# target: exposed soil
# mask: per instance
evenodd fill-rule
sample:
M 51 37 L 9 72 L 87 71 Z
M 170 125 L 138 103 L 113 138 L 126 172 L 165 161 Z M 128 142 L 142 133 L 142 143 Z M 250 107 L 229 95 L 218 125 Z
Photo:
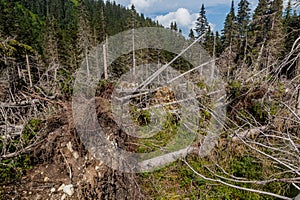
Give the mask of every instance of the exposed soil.
M 134 174 L 126 174 L 113 170 L 94 158 L 84 147 L 77 135 L 76 131 L 73 124 L 71 108 L 71 102 L 62 106 L 64 107 L 59 114 L 47 119 L 47 130 L 45 133 L 45 138 L 41 144 L 34 149 L 34 159 L 36 163 L 32 169 L 27 171 L 25 175 L 19 180 L 6 184 L 2 188 L 1 196 L 5 199 L 97 199 L 144 199 L 138 185 Z M 102 98 L 98 98 L 96 102 L 97 111 L 98 116 L 105 119 L 105 124 L 108 128 L 106 131 L 116 131 L 116 128 L 109 128 L 114 126 L 113 122 L 110 118 L 108 110 L 104 108 L 108 102 Z M 75 193 L 70 196 L 62 190 L 58 190 L 62 184 L 68 185 L 72 184 Z M 123 134 L 120 130 L 113 138 L 119 144 L 124 142 Z M 104 122 L 100 120 L 100 124 Z

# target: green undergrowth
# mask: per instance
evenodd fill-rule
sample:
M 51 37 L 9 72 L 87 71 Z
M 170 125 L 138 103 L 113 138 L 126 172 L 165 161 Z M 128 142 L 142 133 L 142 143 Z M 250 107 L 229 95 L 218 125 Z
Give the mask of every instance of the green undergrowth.
M 256 200 L 272 200 L 276 198 L 267 195 L 263 195 L 230 187 L 218 182 L 209 181 L 202 178 L 192 171 L 181 159 L 157 171 L 138 174 L 142 189 L 147 197 L 150 199 L 157 199 L 161 200 L 170 199 L 203 199 L 211 200 L 220 199 L 229 200 L 233 199 Z M 231 181 L 227 181 L 216 176 L 212 172 L 229 179 L 236 176 L 242 180 L 265 180 L 269 178 L 279 170 L 272 166 L 268 160 L 261 161 L 249 155 L 247 151 L 244 147 L 238 147 L 239 151 L 226 151 L 219 149 L 215 149 L 213 153 L 209 157 L 201 158 L 197 155 L 193 154 L 184 159 L 199 173 L 208 178 L 225 181 L 230 184 L 241 187 L 242 187 L 271 192 L 277 194 L 284 195 L 292 197 L 296 196 L 296 191 L 291 185 L 283 183 L 276 182 L 265 184 L 238 183 Z M 226 174 L 223 173 L 225 169 Z
M 167 119 L 164 123 L 162 128 L 163 129 L 159 131 L 154 135 L 152 137 L 139 139 L 138 142 L 138 146 L 139 146 L 137 150 L 139 153 L 147 153 L 152 152 L 157 150 L 161 150 L 161 148 L 169 148 L 166 146 L 176 138 L 177 130 L 179 124 L 176 123 L 176 116 L 173 115 L 169 113 L 167 115 Z M 148 112 L 144 113 L 145 112 L 140 113 L 139 117 L 136 117 L 136 118 L 139 124 L 143 123 L 147 120 L 150 121 L 150 117 Z M 177 146 L 176 145 L 183 145 L 180 143 L 176 143 L 176 144 L 173 148 L 177 148 Z M 143 119 L 142 121 L 141 119 L 141 115 Z

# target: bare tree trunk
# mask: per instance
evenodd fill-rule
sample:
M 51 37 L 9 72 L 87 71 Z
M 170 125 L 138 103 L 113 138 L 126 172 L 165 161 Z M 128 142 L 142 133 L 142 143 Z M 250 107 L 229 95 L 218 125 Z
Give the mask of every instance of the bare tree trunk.
M 295 77 L 299 75 L 300 75 L 300 54 L 296 62 L 295 75 Z
M 27 53 L 26 55 L 26 59 L 28 74 L 30 86 L 30 87 L 34 86 L 32 84 L 31 74 L 29 60 Z
M 90 71 L 89 64 L 88 60 L 87 49 L 85 49 L 85 56 L 86 60 L 87 74 L 88 79 L 90 76 Z
M 298 88 L 297 98 L 296 107 L 296 111 L 297 115 L 299 115 L 300 117 L 300 88 Z
M 133 76 L 135 76 L 136 72 L 135 73 L 136 69 L 136 65 L 135 54 L 135 35 L 134 34 L 135 32 L 133 27 L 132 32 L 132 38 L 133 44 L 132 42 L 133 52 Z
M 57 82 L 57 66 L 55 67 L 55 69 L 54 69 L 54 81 L 55 81 L 55 83 Z M 57 64 L 56 64 L 57 65 Z
M 107 80 L 108 79 L 107 66 L 107 39 L 105 43 L 103 46 L 103 54 L 104 68 L 104 79 Z
M 296 114 L 300 116 L 300 88 L 298 88 L 298 90 L 296 102 Z M 297 59 L 295 68 L 294 73 L 295 77 L 296 77 L 300 75 L 300 57 L 297 58 L 299 59 Z M 300 200 L 300 194 L 297 196 L 299 200 Z
M 98 48 L 94 49 L 96 50 L 96 57 L 95 55 L 96 61 L 96 69 L 99 70 L 100 69 L 99 66 L 99 56 L 98 58 L 99 55 Z M 95 27 L 94 27 L 93 31 L 94 35 L 94 44 L 93 44 L 96 48 L 97 44 L 97 39 Z M 99 77 L 101 77 L 101 74 L 98 74 Z
M 260 62 L 261 64 L 261 60 L 263 53 L 266 40 L 266 38 L 264 38 L 264 40 L 260 49 L 259 56 L 258 54 L 257 62 L 255 64 L 255 68 L 256 66 L 257 70 L 260 70 L 258 66 L 259 64 Z
M 22 78 L 20 67 L 17 63 L 18 76 L 20 78 Z
M 214 36 L 213 49 L 213 60 L 211 72 L 211 79 L 212 83 L 210 84 L 213 84 L 215 79 L 214 80 L 215 74 L 215 58 L 216 44 L 216 36 Z
M 244 52 L 243 65 L 246 65 L 247 53 L 247 46 L 248 42 L 247 31 L 245 34 L 245 43 Z

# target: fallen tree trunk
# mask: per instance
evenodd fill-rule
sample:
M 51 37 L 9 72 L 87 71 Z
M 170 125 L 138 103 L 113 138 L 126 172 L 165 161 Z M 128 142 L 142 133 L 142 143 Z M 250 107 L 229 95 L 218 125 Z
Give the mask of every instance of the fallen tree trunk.
M 266 126 L 260 126 L 262 127 L 257 127 L 247 130 L 246 130 L 242 132 L 236 133 L 238 135 L 233 135 L 232 138 L 232 142 L 236 142 L 240 140 L 240 138 L 245 139 L 243 138 L 248 138 L 257 136 L 258 135 L 268 127 Z

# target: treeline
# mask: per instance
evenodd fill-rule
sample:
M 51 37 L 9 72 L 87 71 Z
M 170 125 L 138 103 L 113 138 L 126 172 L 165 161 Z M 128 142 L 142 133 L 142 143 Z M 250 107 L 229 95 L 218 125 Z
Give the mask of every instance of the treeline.
M 217 57 L 225 57 L 227 61 L 221 65 L 226 68 L 231 68 L 229 74 L 233 74 L 233 71 L 239 67 L 244 66 L 251 67 L 258 70 L 263 70 L 267 68 L 271 71 L 277 65 L 289 54 L 292 49 L 294 41 L 300 36 L 300 17 L 290 0 L 284 10 L 283 0 L 260 0 L 252 15 L 249 0 L 239 0 L 237 11 L 233 0 L 230 10 L 226 17 L 223 29 L 221 33 L 212 31 L 207 20 L 205 6 L 202 5 L 196 24 L 196 28 L 190 31 L 189 37 L 193 39 L 197 38 L 204 34 L 201 42 L 209 53 Z M 285 66 L 281 66 L 279 75 L 285 75 L 290 78 L 297 74 L 297 62 L 290 63 L 287 61 Z M 291 55 L 290 60 L 294 59 L 296 55 Z
M 68 68 L 76 68 L 81 61 L 85 49 L 102 42 L 107 36 L 115 34 L 133 27 L 150 26 L 158 26 L 158 24 L 149 18 L 145 18 L 143 14 L 138 14 L 133 6 L 129 9 L 114 2 L 99 0 L 23 0 L 18 1 L 0 0 L 0 35 L 1 41 L 8 42 L 7 45 L 0 46 L 1 57 L 20 56 L 14 54 L 19 54 L 12 43 L 18 43 L 27 45 L 28 53 L 29 49 L 39 55 L 42 62 L 49 64 L 54 61 Z M 2 69 L 6 65 L 4 61 L 6 59 L 1 59 L 0 64 Z M 11 54 L 4 53 L 11 50 Z

